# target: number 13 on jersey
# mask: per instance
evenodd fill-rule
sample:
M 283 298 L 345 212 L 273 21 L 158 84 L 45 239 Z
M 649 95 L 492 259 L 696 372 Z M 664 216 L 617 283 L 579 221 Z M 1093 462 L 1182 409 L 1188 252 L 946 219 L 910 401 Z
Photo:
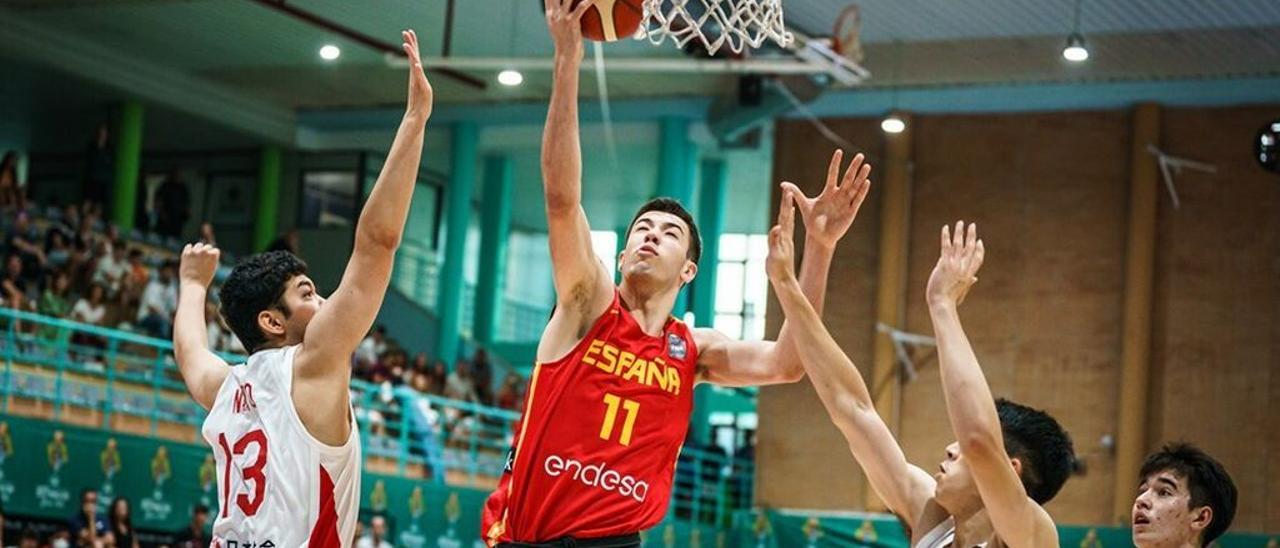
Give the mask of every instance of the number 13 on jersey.
M 223 485 L 222 517 L 227 517 L 231 495 L 231 478 L 233 457 L 246 454 L 250 445 L 257 445 L 257 452 L 255 460 L 251 465 L 238 469 L 244 482 L 253 484 L 251 497 L 248 493 L 239 493 L 234 500 L 245 517 L 255 516 L 264 501 L 266 483 L 265 468 L 268 456 L 268 445 L 265 433 L 260 428 L 246 433 L 233 444 L 228 444 L 225 433 L 219 435 L 218 440 L 225 457 Z
M 606 394 L 603 401 L 606 406 L 605 414 L 599 437 L 603 440 L 611 440 L 618 412 L 619 406 L 625 411 L 626 415 L 618 442 L 624 446 L 630 446 L 633 428 L 640 406 L 636 401 L 622 399 L 613 394 Z

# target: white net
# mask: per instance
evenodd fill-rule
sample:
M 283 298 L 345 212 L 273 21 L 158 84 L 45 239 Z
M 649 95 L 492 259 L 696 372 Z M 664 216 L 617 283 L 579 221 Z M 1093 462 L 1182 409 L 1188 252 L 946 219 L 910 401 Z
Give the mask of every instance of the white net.
M 696 39 L 712 55 L 724 46 L 736 53 L 740 53 L 747 47 L 758 48 L 769 38 L 781 46 L 788 46 L 794 38 L 785 28 L 781 0 L 644 0 L 644 23 L 638 33 L 656 45 L 669 38 L 681 48 Z

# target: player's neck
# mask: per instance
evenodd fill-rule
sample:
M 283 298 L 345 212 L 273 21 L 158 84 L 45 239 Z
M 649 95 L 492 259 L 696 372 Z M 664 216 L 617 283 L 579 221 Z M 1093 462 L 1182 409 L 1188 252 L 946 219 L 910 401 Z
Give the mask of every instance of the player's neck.
M 634 286 L 624 279 L 618 289 L 622 300 L 623 305 L 637 322 L 645 333 L 654 336 L 660 335 L 671 315 L 679 290 L 678 286 L 672 289 L 651 292 Z
M 975 546 L 989 541 L 994 534 L 994 530 L 987 514 L 981 507 L 975 511 L 966 512 L 962 515 L 952 515 L 955 526 L 955 538 L 952 546 L 959 547 Z

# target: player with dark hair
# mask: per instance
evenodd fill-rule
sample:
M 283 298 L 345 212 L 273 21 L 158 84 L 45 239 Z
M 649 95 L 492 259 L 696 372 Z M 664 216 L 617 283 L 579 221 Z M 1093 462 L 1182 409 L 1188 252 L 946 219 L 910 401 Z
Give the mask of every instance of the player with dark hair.
M 213 546 L 298 546 L 302 545 L 349 546 L 353 538 L 359 510 L 361 451 L 349 394 L 351 354 L 372 325 L 389 284 L 394 255 L 400 243 L 419 168 L 426 122 L 431 115 L 433 92 L 423 72 L 415 33 L 405 30 L 403 48 L 410 62 L 406 111 L 383 168 L 356 225 L 354 247 L 341 282 L 328 299 L 320 295 L 303 262 L 288 251 L 273 251 L 249 257 L 234 268 L 221 289 L 222 315 L 250 355 L 247 364 L 231 367 L 208 349 L 204 311 L 207 289 L 218 267 L 219 250 L 205 243 L 189 245 L 183 251 L 180 270 L 181 290 L 174 334 L 175 355 L 188 389 L 197 402 L 210 411 L 202 430 L 216 458 L 220 507 L 213 520 Z
M 694 329 L 671 315 L 680 291 L 696 277 L 702 246 L 695 220 L 679 202 L 665 197 L 649 201 L 633 216 L 617 266 L 623 278 L 620 286 L 594 253 L 586 212 L 582 204 L 582 173 L 577 110 L 579 67 L 583 53 L 580 19 L 588 2 L 572 10 L 570 0 L 545 0 L 546 15 L 556 49 L 554 82 L 542 150 L 545 206 L 557 304 L 541 338 L 521 420 L 505 473 L 485 506 L 481 533 L 490 545 L 637 546 L 638 532 L 654 526 L 666 515 L 677 457 L 684 441 L 692 411 L 694 385 L 700 381 L 735 386 L 795 382 L 804 374 L 787 342 L 789 329 L 784 326 L 777 341 L 736 341 L 712 329 Z M 801 199 L 810 216 L 803 279 L 807 294 L 820 309 L 835 242 L 847 231 L 867 192 L 869 167 L 857 156 L 838 185 L 843 154 L 837 152 L 832 160 L 826 187 L 819 197 Z M 799 193 L 792 184 L 786 191 Z
M 863 469 L 871 486 L 912 533 L 911 546 L 926 548 L 953 546 L 1057 546 L 1057 529 L 1042 505 L 1054 497 L 1073 469 L 1074 455 L 1069 436 L 1049 414 L 1025 406 L 993 398 L 954 311 L 973 282 L 982 258 L 982 246 L 971 229 L 968 240 L 952 240 L 944 228 L 943 253 L 929 281 L 927 295 L 938 340 L 940 368 L 949 417 L 958 442 L 948 445 L 938 473 L 931 476 L 923 469 L 907 462 L 903 451 L 878 413 L 863 377 L 833 339 L 816 312 L 804 298 L 794 274 L 792 231 L 794 217 L 791 194 L 784 195 L 777 225 L 770 232 L 769 276 L 795 335 L 801 361 L 829 415 L 848 441 L 851 452 Z
M 1140 548 L 1202 548 L 1208 546 L 1229 528 L 1233 520 L 1237 503 L 1237 490 L 1231 477 L 1219 462 L 1195 446 L 1184 443 L 1173 443 L 1148 456 L 1139 473 L 1140 486 L 1132 510 L 1132 536 L 1134 545 Z

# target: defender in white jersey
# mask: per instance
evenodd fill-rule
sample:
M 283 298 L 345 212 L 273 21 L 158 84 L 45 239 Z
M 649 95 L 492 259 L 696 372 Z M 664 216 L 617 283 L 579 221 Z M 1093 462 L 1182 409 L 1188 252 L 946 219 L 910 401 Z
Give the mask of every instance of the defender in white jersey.
M 419 167 L 425 128 L 432 106 L 433 91 L 422 70 L 415 33 L 405 31 L 403 48 L 411 63 L 406 112 L 381 173 L 358 220 L 353 252 L 338 288 L 326 301 L 306 274 L 306 264 L 288 252 L 269 252 L 247 258 L 234 268 L 221 290 L 221 315 L 251 355 L 247 363 L 232 368 L 208 349 L 203 313 L 207 289 L 218 266 L 219 250 L 204 244 L 188 245 L 183 251 L 180 272 L 181 287 L 174 332 L 175 355 L 187 386 L 194 399 L 209 411 L 202 432 L 215 454 L 219 497 L 211 545 L 220 548 L 267 547 L 352 546 L 360 499 L 360 446 L 349 394 L 351 354 L 373 323 L 388 286 L 394 254 L 400 242 Z

